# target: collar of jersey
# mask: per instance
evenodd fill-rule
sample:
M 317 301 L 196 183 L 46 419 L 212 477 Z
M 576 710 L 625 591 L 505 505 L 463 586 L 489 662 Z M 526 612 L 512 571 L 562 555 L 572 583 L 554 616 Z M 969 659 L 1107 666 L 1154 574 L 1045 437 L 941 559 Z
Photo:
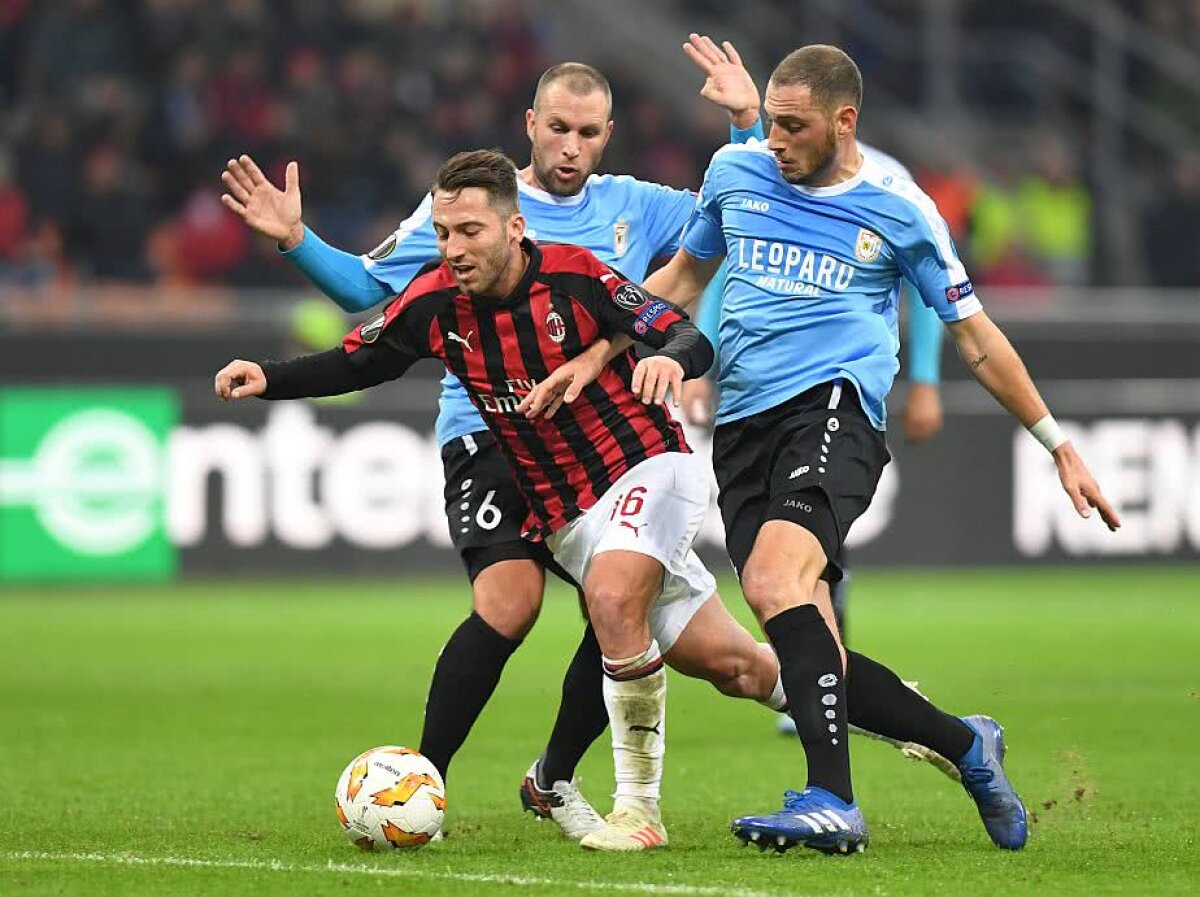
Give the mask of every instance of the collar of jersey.
M 540 270 L 542 258 L 542 252 L 535 242 L 526 237 L 521 240 L 520 248 L 529 256 L 529 262 L 522 277 L 510 294 L 501 300 L 497 300 L 468 297 L 472 303 L 486 308 L 506 307 L 517 303 L 528 297 L 534 279 Z
M 586 198 L 587 191 L 592 175 L 586 179 L 582 188 L 578 193 L 571 196 L 558 196 L 536 187 L 530 185 L 518 176 L 517 183 L 519 192 L 524 195 L 543 203 L 558 206 L 573 206 L 582 203 Z
M 843 194 L 860 185 L 864 180 L 867 168 L 871 164 L 866 154 L 862 153 L 862 163 L 855 175 L 845 181 L 825 187 L 809 187 L 784 181 L 790 188 L 807 196 L 816 197 L 829 197 Z

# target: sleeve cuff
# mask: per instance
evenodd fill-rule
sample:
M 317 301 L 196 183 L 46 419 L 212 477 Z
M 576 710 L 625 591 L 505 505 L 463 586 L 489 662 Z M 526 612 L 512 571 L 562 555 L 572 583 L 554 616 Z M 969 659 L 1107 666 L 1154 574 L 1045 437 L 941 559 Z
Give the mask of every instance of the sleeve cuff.
M 764 139 L 764 133 L 760 116 L 750 128 L 742 129 L 737 127 L 731 123 L 730 130 L 730 138 L 731 142 L 736 144 L 745 143 L 752 139 Z

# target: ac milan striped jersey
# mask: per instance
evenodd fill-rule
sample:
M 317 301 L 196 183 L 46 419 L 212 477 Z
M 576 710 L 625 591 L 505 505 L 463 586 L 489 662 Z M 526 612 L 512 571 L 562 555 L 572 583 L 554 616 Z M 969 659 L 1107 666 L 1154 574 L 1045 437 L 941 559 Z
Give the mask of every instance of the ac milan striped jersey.
M 527 270 L 510 297 L 500 300 L 471 297 L 461 292 L 448 267 L 442 263 L 417 276 L 385 312 L 352 331 L 342 348 L 364 386 L 396 378 L 421 357 L 437 357 L 461 381 L 507 457 L 530 508 L 525 534 L 535 539 L 547 536 L 592 506 L 620 476 L 642 460 L 664 452 L 689 452 L 681 428 L 664 407 L 644 404 L 630 390 L 634 361 L 630 352 L 614 360 L 571 406 L 565 405 L 550 419 L 529 419 L 515 410 L 522 397 L 556 368 L 583 352 L 595 340 L 622 332 L 682 362 L 687 376 L 700 375 L 711 362 L 711 347 L 679 309 L 652 296 L 579 246 L 535 243 L 524 240 L 521 248 L 530 256 Z

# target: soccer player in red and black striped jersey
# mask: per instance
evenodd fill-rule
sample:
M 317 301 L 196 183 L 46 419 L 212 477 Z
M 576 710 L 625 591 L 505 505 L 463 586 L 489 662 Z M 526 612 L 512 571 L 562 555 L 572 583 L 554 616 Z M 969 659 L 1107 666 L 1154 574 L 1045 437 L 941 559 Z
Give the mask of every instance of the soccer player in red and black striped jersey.
M 433 193 L 432 214 L 442 261 L 428 265 L 383 313 L 355 330 L 338 349 L 286 362 L 232 362 L 216 376 L 216 391 L 221 397 L 282 399 L 345 393 L 399 377 L 420 357 L 438 357 L 461 381 L 506 456 L 530 508 L 527 537 L 545 541 L 559 564 L 581 584 L 603 654 L 605 702 L 612 726 L 617 785 L 615 808 L 604 826 L 584 837 L 582 847 L 603 850 L 643 850 L 667 843 L 658 808 L 664 739 L 665 679 L 659 642 L 670 645 L 694 619 L 712 631 L 713 644 L 754 640 L 727 613 L 697 615 L 713 596 L 716 583 L 690 548 L 709 504 L 708 475 L 662 404 L 668 387 L 678 394 L 683 379 L 703 373 L 712 362 L 712 346 L 676 307 L 651 296 L 578 246 L 533 243 L 524 238 L 524 220 L 518 212 L 514 165 L 499 152 L 481 151 L 456 155 L 440 169 Z M 635 365 L 629 354 L 616 358 L 572 405 L 549 418 L 527 419 L 517 406 L 538 381 L 598 340 L 622 332 L 656 350 Z

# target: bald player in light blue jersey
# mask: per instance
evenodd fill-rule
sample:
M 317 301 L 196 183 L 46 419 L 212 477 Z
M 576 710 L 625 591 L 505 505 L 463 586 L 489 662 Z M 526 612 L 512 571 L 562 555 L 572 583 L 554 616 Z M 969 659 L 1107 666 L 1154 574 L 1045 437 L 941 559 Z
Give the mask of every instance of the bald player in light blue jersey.
M 767 140 L 726 147 L 713 156 L 680 251 L 644 285 L 656 294 L 686 306 L 697 299 L 724 258 L 728 268 L 719 329 L 720 387 L 713 452 L 727 546 L 745 595 L 780 658 L 785 693 L 806 755 L 808 782 L 803 791 L 787 791 L 780 812 L 734 819 L 732 829 L 740 839 L 783 851 L 799 844 L 833 854 L 862 851 L 870 838 L 851 785 L 847 730 L 849 722 L 899 741 L 923 744 L 954 762 L 994 844 L 1020 850 L 1027 840 L 1026 811 L 1005 773 L 1002 728 L 988 716 L 953 717 L 916 695 L 889 669 L 862 655 L 843 651 L 824 581 L 841 575 L 835 561 L 850 526 L 867 507 L 889 456 L 884 442 L 885 400 L 897 370 L 896 302 L 902 280 L 908 280 L 949 329 L 961 355 L 976 378 L 1054 454 L 1062 484 L 1082 517 L 1095 507 L 1111 530 L 1120 523 L 1077 452 L 1062 434 L 1009 342 L 987 317 L 933 203 L 916 185 L 862 155 L 855 140 L 863 83 L 854 62 L 836 47 L 817 45 L 796 50 L 775 67 L 764 103 L 771 122 Z M 538 403 L 560 390 L 575 391 L 594 374 L 595 360 L 581 357 L 539 387 Z

